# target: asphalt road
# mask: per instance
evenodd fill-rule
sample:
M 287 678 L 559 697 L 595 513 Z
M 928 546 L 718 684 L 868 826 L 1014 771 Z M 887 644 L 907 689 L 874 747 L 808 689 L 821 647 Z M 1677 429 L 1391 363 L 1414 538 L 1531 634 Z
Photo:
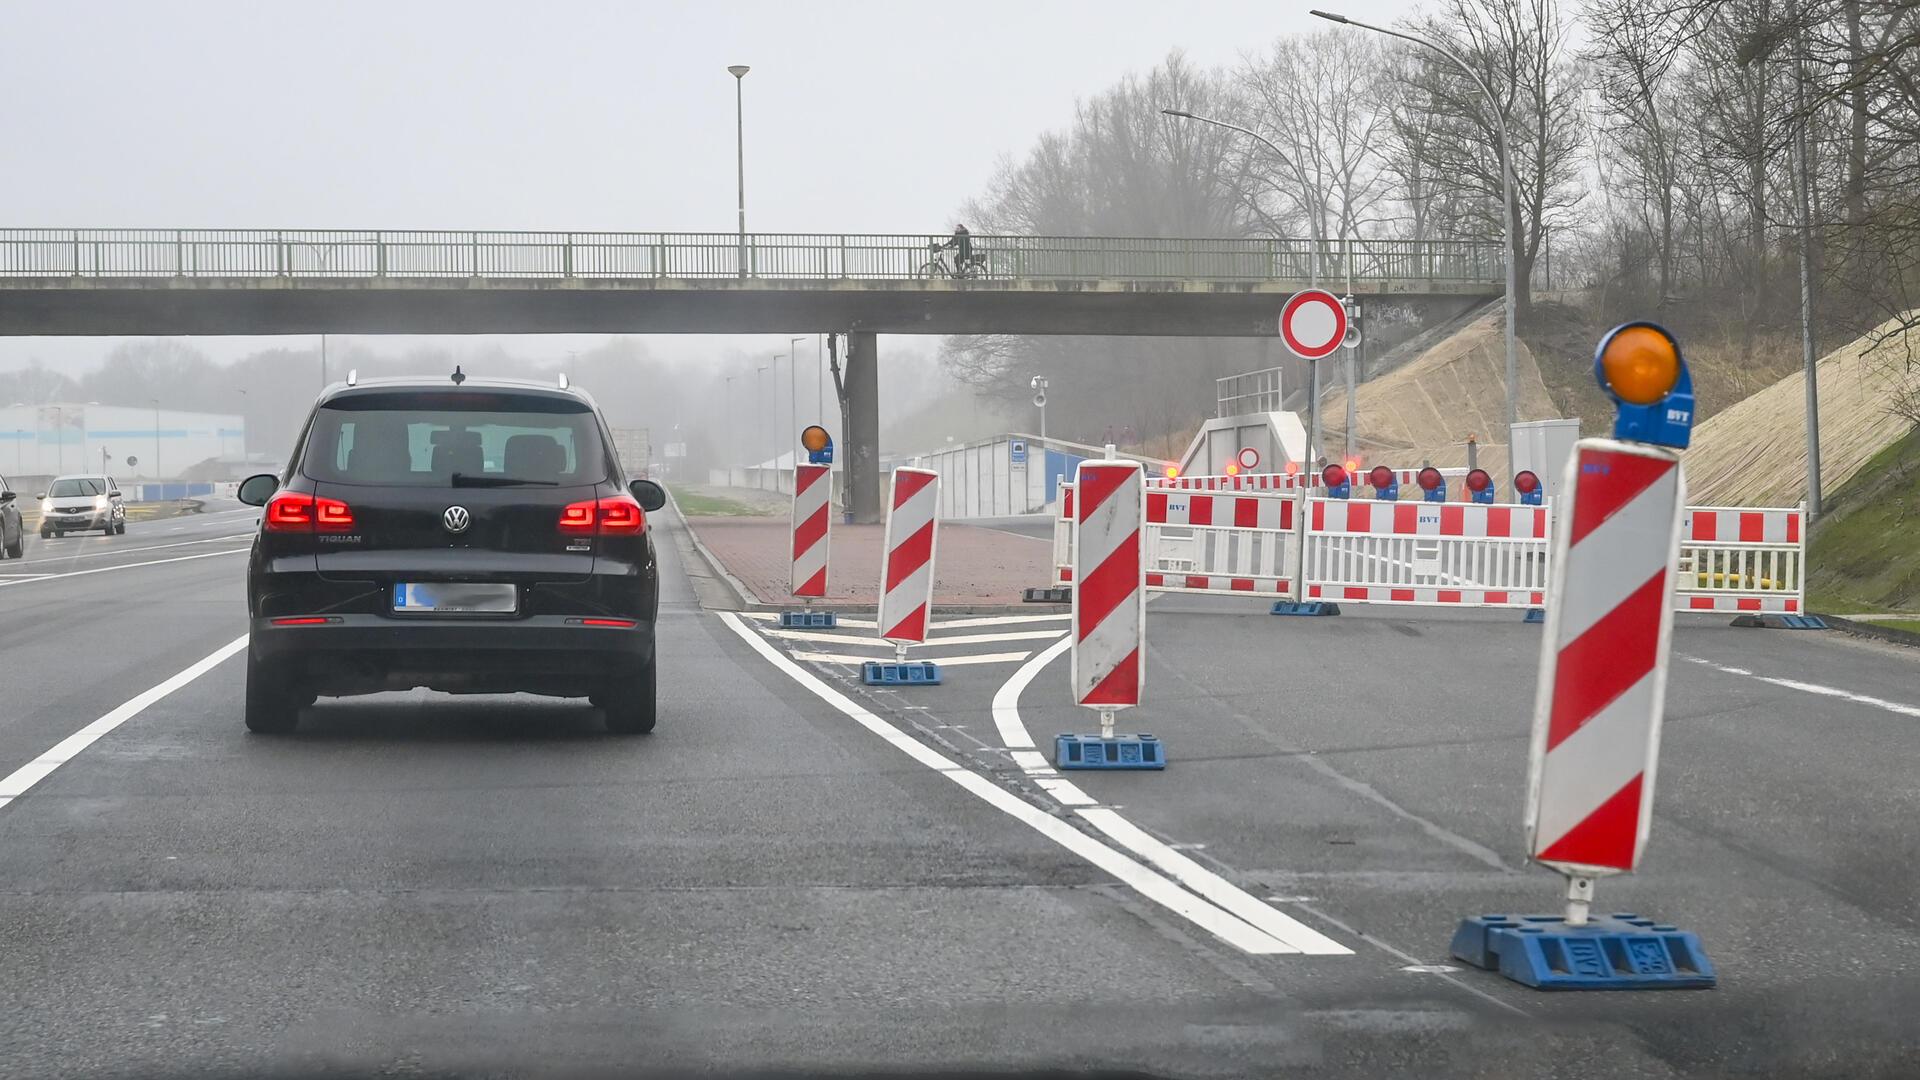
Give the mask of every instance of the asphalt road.
M 1090 726 L 1067 702 L 1059 617 L 987 616 L 942 629 L 945 685 L 896 691 L 861 687 L 852 660 L 878 654 L 857 624 L 820 637 L 777 636 L 765 620 L 709 610 L 724 594 L 664 519 L 661 728 L 648 738 L 611 738 L 585 703 L 407 694 L 321 702 L 291 738 L 247 736 L 240 719 L 245 511 L 35 545 L 0 576 L 0 777 L 0 945 L 0 1074 L 11 1076 L 354 1074 L 474 1075 L 1077 1068 L 1188 1076 L 1910 1076 L 1920 1047 L 1914 753 L 1920 745 L 1920 664 L 1914 653 L 1825 634 L 1743 631 L 1685 619 L 1677 640 L 1656 818 L 1643 872 L 1600 883 L 1601 910 L 1640 910 L 1700 932 L 1722 976 L 1716 991 L 1545 995 L 1446 962 L 1452 924 L 1472 912 L 1557 909 L 1558 878 L 1521 863 L 1520 816 L 1538 629 L 1499 615 L 1401 613 L 1281 620 L 1230 602 L 1168 597 L 1151 605 L 1148 704 L 1128 721 L 1166 738 L 1174 763 L 1165 773 L 1057 774 L 1019 742 Z

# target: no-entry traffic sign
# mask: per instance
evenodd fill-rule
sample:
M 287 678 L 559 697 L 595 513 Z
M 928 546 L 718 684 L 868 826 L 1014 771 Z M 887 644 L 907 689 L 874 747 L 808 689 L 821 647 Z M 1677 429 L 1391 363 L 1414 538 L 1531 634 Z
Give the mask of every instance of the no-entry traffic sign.
M 1316 360 L 1332 355 L 1341 345 L 1347 332 L 1346 309 L 1335 295 L 1323 289 L 1307 289 L 1294 294 L 1284 306 L 1279 321 L 1279 332 L 1288 348 L 1303 359 Z

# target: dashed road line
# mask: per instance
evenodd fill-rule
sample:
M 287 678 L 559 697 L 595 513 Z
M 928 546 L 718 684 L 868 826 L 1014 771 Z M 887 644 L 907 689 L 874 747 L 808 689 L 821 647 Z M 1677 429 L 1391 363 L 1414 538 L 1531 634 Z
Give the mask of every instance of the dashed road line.
M 1880 709 L 1898 715 L 1920 718 L 1920 706 L 1887 700 L 1842 689 L 1793 679 L 1757 674 L 1747 669 L 1719 664 L 1704 658 L 1682 655 L 1681 659 L 1728 674 L 1749 678 L 1763 683 L 1812 694 L 1836 698 Z

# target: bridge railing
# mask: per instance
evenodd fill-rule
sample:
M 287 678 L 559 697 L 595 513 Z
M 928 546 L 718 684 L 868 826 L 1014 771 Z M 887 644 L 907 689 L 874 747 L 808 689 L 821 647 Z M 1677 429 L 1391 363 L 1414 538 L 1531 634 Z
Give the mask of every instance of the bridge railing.
M 939 238 L 922 234 L 747 234 L 744 256 L 738 233 L 646 233 L 322 230 L 0 229 L 0 278 L 64 277 L 323 278 L 708 278 L 902 280 L 924 277 Z M 1473 241 L 1354 240 L 1316 246 L 1308 240 L 1069 237 L 979 235 L 973 239 L 974 252 L 985 259 L 984 279 L 1273 281 L 1318 279 L 1332 288 L 1352 280 L 1497 284 L 1504 273 L 1498 244 Z

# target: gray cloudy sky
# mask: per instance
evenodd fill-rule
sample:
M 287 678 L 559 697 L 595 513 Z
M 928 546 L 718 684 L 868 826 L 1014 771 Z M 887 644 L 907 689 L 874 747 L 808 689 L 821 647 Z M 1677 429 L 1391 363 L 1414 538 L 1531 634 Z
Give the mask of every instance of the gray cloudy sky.
M 1022 155 L 1039 133 L 1067 123 L 1075 101 L 1182 48 L 1203 65 L 1229 64 L 1280 34 L 1321 28 L 1302 1 L 989 0 L 858 2 L 346 2 L 0 2 L 0 147 L 0 217 L 13 226 L 276 227 L 733 230 L 735 217 L 733 62 L 753 66 L 745 82 L 748 229 L 772 231 L 916 231 L 948 228 L 960 203 L 982 189 L 1002 155 Z M 108 343 L 90 339 L 0 339 L 0 368 L 39 358 L 62 367 L 89 363 Z M 655 352 L 706 359 L 786 343 L 784 337 L 654 340 Z M 1391 21 L 1411 6 L 1395 0 L 1323 0 L 1359 16 Z M 267 339 L 198 339 L 193 343 L 223 360 L 267 345 Z M 515 351 L 561 355 L 581 342 L 557 338 L 515 342 Z

